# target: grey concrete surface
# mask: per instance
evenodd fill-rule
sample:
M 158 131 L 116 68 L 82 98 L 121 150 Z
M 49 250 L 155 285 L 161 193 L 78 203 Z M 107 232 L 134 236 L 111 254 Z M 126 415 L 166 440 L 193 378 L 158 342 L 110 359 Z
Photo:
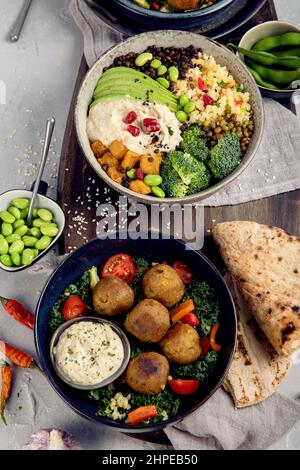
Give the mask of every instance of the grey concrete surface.
M 49 195 L 55 198 L 58 167 L 62 140 L 71 97 L 82 53 L 82 37 L 69 16 L 68 9 L 69 0 L 34 0 L 19 43 L 12 44 L 7 41 L 7 34 L 22 4 L 22 0 L 11 0 L 0 3 L 0 80 L 6 84 L 6 105 L 1 104 L 0 94 L 0 193 L 6 190 L 16 188 L 30 188 L 36 173 L 37 165 L 40 155 L 46 117 L 54 115 L 57 121 L 52 145 L 44 178 L 49 184 Z M 17 370 L 15 374 L 12 397 L 7 407 L 7 428 L 0 423 L 0 449 L 20 449 L 32 433 L 43 428 L 58 427 L 72 433 L 84 446 L 101 449 L 141 449 L 160 448 L 123 435 L 100 426 L 96 426 L 78 416 L 61 401 L 40 373 Z M 39 295 L 51 271 L 51 264 L 54 254 L 49 254 L 47 263 L 38 263 L 29 271 L 14 274 L 0 273 L 0 293 L 5 296 L 19 298 L 33 311 Z M 0 309 L 0 337 L 15 344 L 33 354 L 35 351 L 32 333 L 13 321 Z M 275 0 L 279 17 L 300 24 L 300 7 L 299 0 Z M 299 395 L 299 366 L 296 366 L 281 389 L 282 393 L 292 397 Z M 274 444 L 274 448 L 300 447 L 300 427 L 296 431 Z

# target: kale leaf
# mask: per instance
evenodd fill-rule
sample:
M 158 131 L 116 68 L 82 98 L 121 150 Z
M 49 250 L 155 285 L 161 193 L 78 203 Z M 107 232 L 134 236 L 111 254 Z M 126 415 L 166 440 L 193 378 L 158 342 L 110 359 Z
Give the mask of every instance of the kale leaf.
M 205 357 L 191 364 L 187 365 L 182 365 L 174 369 L 172 373 L 173 378 L 192 379 L 198 380 L 202 382 L 206 380 L 208 376 L 212 374 L 214 370 L 219 357 L 217 352 L 213 351 L 209 351 Z

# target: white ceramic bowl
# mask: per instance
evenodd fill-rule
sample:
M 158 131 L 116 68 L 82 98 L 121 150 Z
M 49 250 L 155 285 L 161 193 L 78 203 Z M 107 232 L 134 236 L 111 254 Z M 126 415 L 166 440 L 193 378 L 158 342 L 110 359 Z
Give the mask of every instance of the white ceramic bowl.
M 258 25 L 254 27 L 247 31 L 240 41 L 239 46 L 245 49 L 252 49 L 255 43 L 264 38 L 271 36 L 279 35 L 283 34 L 287 32 L 300 32 L 300 28 L 298 26 L 288 22 L 282 21 L 270 21 Z M 259 85 L 259 87 L 263 92 L 264 94 L 273 98 L 285 98 L 291 96 L 296 90 L 273 90 L 263 87 Z M 244 56 L 238 52 L 237 54 L 244 63 Z
M 65 217 L 63 211 L 57 203 L 51 199 L 43 195 L 37 194 L 35 208 L 44 208 L 50 210 L 54 216 L 54 220 L 57 224 L 59 231 L 56 237 L 52 241 L 48 248 L 40 252 L 40 253 L 33 261 L 30 265 L 25 265 L 13 267 L 6 266 L 0 262 L 0 268 L 6 271 L 10 272 L 14 272 L 22 270 L 27 268 L 40 259 L 51 249 L 61 235 L 64 229 L 65 225 Z M 15 198 L 26 198 L 31 199 L 32 195 L 32 191 L 26 190 L 16 189 L 18 190 L 10 190 L 5 192 L 0 195 L 0 211 L 7 210 L 11 202 Z

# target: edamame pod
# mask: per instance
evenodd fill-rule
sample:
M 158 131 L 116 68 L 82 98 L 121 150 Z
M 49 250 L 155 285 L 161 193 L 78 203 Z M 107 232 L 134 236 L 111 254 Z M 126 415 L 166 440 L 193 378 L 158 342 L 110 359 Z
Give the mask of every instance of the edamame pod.
M 45 209 L 39 209 L 37 212 L 38 217 L 43 220 L 43 221 L 48 222 L 52 221 L 53 217 L 52 213 L 49 210 Z
M 0 256 L 0 261 L 5 265 L 11 267 L 13 266 L 12 260 L 10 255 L 8 254 L 4 254 Z
M 12 214 L 5 210 L 0 212 L 0 218 L 1 218 L 3 222 L 5 222 L 9 224 L 13 224 L 14 223 L 16 219 L 15 218 Z
M 22 254 L 22 264 L 27 265 L 31 264 L 34 258 L 34 253 L 32 249 L 28 248 L 25 248 Z
M 44 235 L 36 242 L 35 247 L 35 248 L 39 250 L 39 251 L 44 250 L 49 247 L 50 244 L 52 240 L 51 239 L 49 236 Z
M 266 82 L 262 79 L 258 73 L 249 67 L 248 68 L 248 69 L 254 78 L 257 84 L 265 88 L 277 90 L 279 89 L 274 85 L 270 83 Z
M 13 226 L 9 223 L 3 222 L 1 227 L 1 231 L 2 233 L 5 237 L 12 234 L 13 232 Z
M 274 36 L 270 36 L 262 39 L 257 42 L 252 49 L 255 51 L 267 51 L 279 48 L 298 46 L 300 46 L 300 32 L 288 32 L 283 34 Z
M 29 204 L 29 200 L 25 198 L 16 198 L 12 201 L 12 205 L 16 207 L 21 210 L 27 208 L 28 208 Z

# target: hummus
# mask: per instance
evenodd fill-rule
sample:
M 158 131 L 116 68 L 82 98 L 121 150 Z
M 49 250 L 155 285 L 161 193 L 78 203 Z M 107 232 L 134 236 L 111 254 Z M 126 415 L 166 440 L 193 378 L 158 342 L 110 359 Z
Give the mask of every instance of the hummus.
M 71 382 L 78 385 L 95 385 L 115 373 L 120 367 L 124 358 L 124 351 L 122 342 L 120 338 L 109 325 L 86 321 L 81 321 L 72 325 L 63 332 L 58 341 L 53 351 L 57 368 L 61 375 Z
M 180 124 L 175 115 L 166 105 L 155 104 L 151 103 L 144 104 L 140 101 L 135 101 L 125 98 L 123 99 L 97 104 L 90 109 L 87 121 L 87 132 L 89 139 L 93 142 L 97 140 L 101 141 L 105 146 L 109 146 L 113 140 L 117 140 L 121 142 L 130 150 L 139 154 L 150 154 L 158 150 L 164 152 L 175 150 L 181 140 Z M 156 118 L 160 125 L 160 132 L 148 134 L 143 131 L 142 123 L 144 118 Z M 130 111 L 135 111 L 137 118 L 132 124 L 140 129 L 140 134 L 135 137 L 127 130 L 128 124 L 122 122 Z

